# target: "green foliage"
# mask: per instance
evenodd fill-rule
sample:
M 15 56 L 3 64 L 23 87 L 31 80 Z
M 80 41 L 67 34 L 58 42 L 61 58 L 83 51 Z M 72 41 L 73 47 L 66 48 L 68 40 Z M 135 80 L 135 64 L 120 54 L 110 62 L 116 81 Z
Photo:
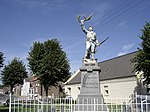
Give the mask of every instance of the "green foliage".
M 3 63 L 4 59 L 3 54 L 4 53 L 0 52 L 0 68 L 3 67 Z
M 62 49 L 60 43 L 55 39 L 51 39 L 53 40 L 48 40 L 43 43 L 38 42 L 34 42 L 32 47 L 31 48 L 31 52 L 30 50 L 28 58 L 29 64 L 29 66 L 33 72 L 37 77 L 41 84 L 43 85 L 46 92 L 46 95 L 48 95 L 48 88 L 51 86 L 57 86 L 59 81 L 65 81 L 66 77 L 68 77 L 70 75 L 69 72 L 70 68 L 68 59 L 67 58 L 66 54 Z
M 24 63 L 17 58 L 14 58 L 8 65 L 4 66 L 4 70 L 3 68 L 1 75 L 2 77 L 2 81 L 4 85 L 9 85 L 11 87 L 10 90 L 12 93 L 12 90 L 15 84 L 23 84 L 24 77 L 25 78 L 27 77 L 27 73 L 26 70 L 25 65 L 22 64 Z
M 29 51 L 29 55 L 28 58 L 27 58 L 29 62 L 29 66 L 33 73 L 36 74 L 37 74 L 37 70 L 39 70 L 39 65 L 41 62 L 39 61 L 43 58 L 44 50 L 43 43 L 38 42 L 34 42 L 33 44 L 33 48 L 32 46 L 30 53 Z
M 146 24 L 142 30 L 142 36 L 140 36 L 140 38 L 142 41 L 140 45 L 140 48 L 138 48 L 138 52 L 136 56 L 136 57 L 131 61 L 135 63 L 135 71 L 137 72 L 141 72 L 142 70 L 143 74 L 145 81 L 143 81 L 147 84 L 150 84 L 150 23 L 146 22 Z

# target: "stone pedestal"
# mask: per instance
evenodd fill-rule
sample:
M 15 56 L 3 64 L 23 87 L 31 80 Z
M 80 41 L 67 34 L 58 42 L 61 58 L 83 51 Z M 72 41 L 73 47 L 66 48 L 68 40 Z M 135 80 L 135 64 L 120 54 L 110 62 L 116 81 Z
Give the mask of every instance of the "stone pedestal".
M 80 93 L 78 97 L 78 98 L 83 97 L 90 98 L 92 97 L 97 98 L 101 98 L 102 96 L 100 90 L 100 80 L 99 82 L 100 78 L 99 79 L 100 71 L 100 67 L 96 64 L 98 63 L 93 62 L 95 63 L 90 62 L 92 63 L 87 62 L 89 63 L 83 63 L 82 67 L 80 68 L 81 76 L 81 86 Z
M 96 62 L 97 61 L 84 61 L 82 67 L 80 68 L 81 76 L 81 85 L 80 94 L 78 95 L 78 99 L 77 103 L 78 107 L 77 106 L 76 111 L 101 111 L 105 112 L 107 109 L 105 104 L 104 106 L 104 102 L 103 97 L 101 93 L 100 86 L 100 73 L 101 69 L 100 68 Z

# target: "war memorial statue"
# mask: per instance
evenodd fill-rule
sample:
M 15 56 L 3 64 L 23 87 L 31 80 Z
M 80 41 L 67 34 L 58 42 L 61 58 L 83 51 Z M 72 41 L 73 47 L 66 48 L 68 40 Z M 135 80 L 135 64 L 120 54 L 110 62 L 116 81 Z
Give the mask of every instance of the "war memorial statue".
M 109 38 L 107 38 L 103 41 L 100 43 L 96 37 L 96 33 L 93 31 L 93 27 L 91 26 L 88 27 L 88 31 L 85 27 L 84 24 L 85 22 L 90 20 L 92 16 L 92 13 L 91 15 L 87 17 L 85 16 L 84 15 L 82 20 L 79 18 L 82 16 L 77 16 L 77 19 L 81 25 L 81 28 L 84 33 L 85 33 L 87 38 L 86 39 L 86 48 L 84 60 L 88 59 L 95 60 L 94 55 L 96 52 L 96 48 L 99 46 Z
M 103 95 L 101 94 L 100 83 L 100 77 L 101 69 L 96 61 L 94 57 L 94 55 L 96 52 L 96 48 L 99 46 L 108 39 L 107 37 L 104 41 L 100 42 L 99 43 L 96 37 L 96 33 L 93 31 L 93 27 L 91 26 L 90 25 L 88 30 L 87 30 L 84 25 L 85 22 L 91 19 L 92 15 L 92 14 L 88 17 L 83 16 L 83 18 L 81 21 L 80 17 L 82 16 L 77 16 L 77 19 L 81 25 L 81 27 L 83 31 L 86 35 L 87 36 L 86 41 L 86 47 L 85 56 L 83 60 L 82 66 L 80 67 L 81 79 L 81 84 L 80 93 L 78 96 L 77 105 L 76 103 L 75 109 L 76 111 L 74 112 L 90 112 L 99 111 L 108 112 L 107 109 L 106 105 L 104 105 Z M 96 107 L 95 105 L 96 102 Z

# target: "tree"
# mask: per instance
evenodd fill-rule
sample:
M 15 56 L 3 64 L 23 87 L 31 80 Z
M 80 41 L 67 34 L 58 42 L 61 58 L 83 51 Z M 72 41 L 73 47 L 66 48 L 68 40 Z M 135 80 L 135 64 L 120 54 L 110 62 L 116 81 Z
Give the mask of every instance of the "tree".
M 28 58 L 27 58 L 29 62 L 29 66 L 32 71 L 34 74 L 38 74 L 38 70 L 40 69 L 39 63 L 40 64 L 42 59 L 44 55 L 44 50 L 43 43 L 38 42 L 34 42 L 33 44 L 33 48 L 32 46 L 30 53 L 29 51 L 29 55 Z
M 57 39 L 51 39 L 53 40 L 48 40 L 43 43 L 38 42 L 34 42 L 32 47 L 31 48 L 31 52 L 30 50 L 28 58 L 29 64 L 29 66 L 33 72 L 37 77 L 40 82 L 44 87 L 44 88 L 46 95 L 47 97 L 48 95 L 48 90 L 50 86 L 58 86 L 58 82 L 63 81 L 65 81 L 66 77 L 68 77 L 70 75 L 69 72 L 70 68 L 68 59 L 67 58 L 66 53 L 63 51 L 59 42 Z
M 142 31 L 142 36 L 140 36 L 140 38 L 142 41 L 140 45 L 140 48 L 138 48 L 138 52 L 134 59 L 133 58 L 132 62 L 135 63 L 134 70 L 136 72 L 141 72 L 145 80 L 144 81 L 145 84 L 150 84 L 150 23 L 146 22 L 145 26 L 144 27 L 141 31 Z
M 1 75 L 2 75 L 2 81 L 4 85 L 9 85 L 10 87 L 10 92 L 12 93 L 14 85 L 17 84 L 23 84 L 23 80 L 27 77 L 27 73 L 26 70 L 25 65 L 22 64 L 24 63 L 17 58 L 14 58 L 8 65 L 4 66 L 4 70 L 3 68 Z
M 4 53 L 0 52 L 0 68 L 3 67 L 3 63 L 4 59 L 3 54 Z

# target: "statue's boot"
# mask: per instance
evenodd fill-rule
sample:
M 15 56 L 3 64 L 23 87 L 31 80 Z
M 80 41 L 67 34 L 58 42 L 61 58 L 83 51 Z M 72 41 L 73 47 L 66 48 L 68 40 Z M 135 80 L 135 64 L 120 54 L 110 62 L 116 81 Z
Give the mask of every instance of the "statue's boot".
M 95 60 L 94 55 L 94 53 L 91 53 L 92 60 Z
M 86 50 L 84 59 L 88 59 L 88 50 Z

